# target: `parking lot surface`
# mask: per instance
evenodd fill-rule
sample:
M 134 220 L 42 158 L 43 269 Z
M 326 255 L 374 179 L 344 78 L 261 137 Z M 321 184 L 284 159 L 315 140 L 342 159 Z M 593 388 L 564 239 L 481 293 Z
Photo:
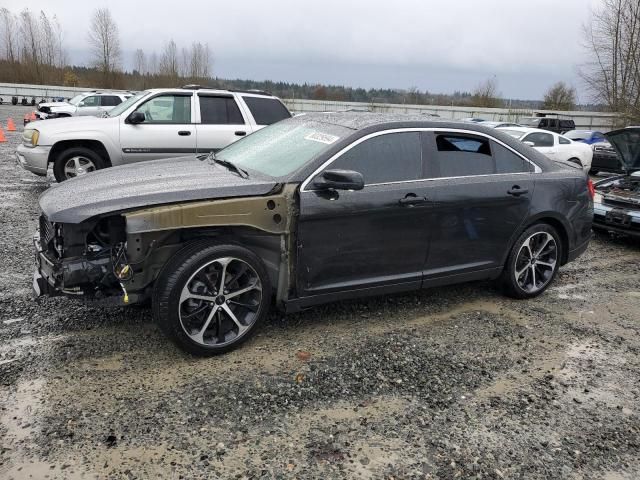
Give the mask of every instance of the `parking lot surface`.
M 19 141 L 24 107 L 0 106 L 0 123 L 11 115 L 19 127 L 0 147 L 0 478 L 305 478 L 498 478 L 640 479 L 640 243 L 598 234 L 583 257 L 562 268 L 555 284 L 537 300 L 517 301 L 503 297 L 490 283 L 478 283 L 330 305 L 285 317 L 274 312 L 259 334 L 236 351 L 216 358 L 198 359 L 182 353 L 162 336 L 146 308 L 100 308 L 60 298 L 35 300 L 30 292 L 33 267 L 32 235 L 38 223 L 38 197 L 52 180 L 30 174 L 15 165 L 13 152 Z

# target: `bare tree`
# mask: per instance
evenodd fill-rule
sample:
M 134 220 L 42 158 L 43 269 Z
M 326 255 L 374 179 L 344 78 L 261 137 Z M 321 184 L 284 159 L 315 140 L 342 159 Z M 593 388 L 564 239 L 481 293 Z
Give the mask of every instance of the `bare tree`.
M 192 79 L 204 79 L 210 76 L 210 71 L 211 57 L 208 44 L 202 44 L 199 42 L 194 42 L 191 47 L 189 59 L 188 74 Z
M 164 50 L 161 56 L 159 67 L 159 73 L 164 76 L 169 77 L 173 79 L 177 79 L 179 72 L 179 62 L 178 58 L 177 47 L 174 41 L 170 40 L 165 46 Z
M 620 112 L 631 120 L 640 119 L 640 3 L 636 0 L 603 0 L 599 8 L 593 12 L 591 22 L 584 27 L 585 46 L 593 60 L 581 68 L 581 75 L 597 103 L 605 103 L 610 110 Z
M 159 69 L 159 65 L 158 56 L 156 52 L 153 52 L 150 57 L 149 60 L 147 69 L 147 73 L 152 75 L 156 75 L 157 74 Z
M 13 13 L 6 8 L 0 8 L 0 31 L 2 35 L 1 39 L 3 46 L 3 58 L 12 63 L 18 61 L 17 32 L 17 20 Z
M 496 77 L 493 77 L 481 83 L 474 89 L 471 100 L 471 105 L 476 107 L 487 108 L 496 108 L 501 107 L 503 103 L 500 98 L 501 94 L 498 91 L 498 85 Z
M 42 42 L 41 34 L 38 23 L 29 10 L 25 9 L 20 14 L 20 30 L 21 52 L 21 60 L 27 68 L 32 81 L 42 81 L 41 62 L 42 58 L 41 54 Z
M 558 82 L 548 89 L 544 97 L 544 101 L 543 108 L 550 110 L 562 110 L 566 111 L 575 109 L 576 99 L 576 90 L 563 82 Z
M 103 74 L 104 80 L 107 85 L 111 86 L 114 81 L 114 74 L 120 66 L 121 54 L 119 34 L 117 25 L 113 19 L 110 12 L 107 8 L 101 8 L 94 11 L 93 17 L 88 35 L 88 39 L 93 57 L 93 63 Z
M 133 69 L 141 75 L 145 75 L 147 72 L 147 63 L 145 54 L 142 49 L 137 49 L 134 53 L 133 65 Z

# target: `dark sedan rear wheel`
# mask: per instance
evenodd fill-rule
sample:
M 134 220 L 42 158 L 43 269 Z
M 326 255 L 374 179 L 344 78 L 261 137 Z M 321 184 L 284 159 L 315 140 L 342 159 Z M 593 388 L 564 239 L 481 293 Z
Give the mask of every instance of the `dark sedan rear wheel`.
M 515 298 L 531 298 L 539 295 L 547 289 L 556 275 L 560 264 L 561 254 L 561 244 L 557 231 L 548 224 L 540 223 L 527 228 L 516 241 L 510 253 L 501 278 L 505 293 Z
M 236 245 L 199 242 L 186 247 L 175 255 L 162 270 L 156 282 L 153 298 L 153 309 L 154 317 L 164 332 L 182 349 L 199 356 L 208 356 L 232 350 L 250 337 L 267 314 L 271 301 L 269 277 L 261 259 L 248 249 Z

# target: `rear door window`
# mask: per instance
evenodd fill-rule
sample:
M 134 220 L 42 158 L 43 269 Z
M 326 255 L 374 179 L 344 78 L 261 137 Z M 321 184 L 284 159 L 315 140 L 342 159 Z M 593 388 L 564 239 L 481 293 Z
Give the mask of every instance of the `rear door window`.
M 244 125 L 245 121 L 234 98 L 230 96 L 199 96 L 201 123 L 204 124 L 231 125 Z
M 562 136 L 558 136 L 559 144 L 571 144 L 571 141 L 568 139 Z
M 496 166 L 492 153 L 489 139 L 469 135 L 449 134 L 438 134 L 436 138 L 437 156 L 432 163 L 430 170 L 431 176 L 438 177 L 452 177 L 486 175 L 496 173 Z
M 104 95 L 100 97 L 101 101 L 101 106 L 116 106 L 123 102 L 122 101 L 120 97 L 116 96 L 108 95 Z
M 356 171 L 362 174 L 366 185 L 413 180 L 423 178 L 421 137 L 419 132 L 399 132 L 379 135 L 366 140 L 347 151 L 331 164 L 327 169 L 343 169 Z
M 265 97 L 242 96 L 251 113 L 255 120 L 257 125 L 270 125 L 284 119 L 292 117 L 290 113 L 287 109 L 278 99 Z
M 529 134 L 522 139 L 523 142 L 532 142 L 534 147 L 554 147 L 554 139 L 552 134 L 545 133 L 541 132 L 535 132 Z

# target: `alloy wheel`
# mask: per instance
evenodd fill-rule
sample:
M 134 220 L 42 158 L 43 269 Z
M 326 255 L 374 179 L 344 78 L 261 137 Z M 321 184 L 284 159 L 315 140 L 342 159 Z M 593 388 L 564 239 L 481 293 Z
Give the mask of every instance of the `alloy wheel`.
M 555 238 L 549 232 L 535 232 L 527 238 L 520 247 L 516 258 L 515 273 L 515 279 L 519 287 L 524 291 L 528 293 L 536 293 L 545 287 L 552 278 L 555 271 L 558 259 L 558 250 Z
M 257 319 L 263 293 L 260 279 L 256 271 L 246 261 L 233 257 L 222 257 L 209 262 L 202 266 L 191 276 L 182 289 L 178 307 L 181 326 L 190 339 L 201 345 L 221 347 L 237 340 L 247 332 Z
M 87 173 L 96 170 L 96 167 L 92 160 L 82 156 L 75 156 L 70 158 L 65 162 L 64 169 L 65 176 L 68 178 L 73 178 Z

